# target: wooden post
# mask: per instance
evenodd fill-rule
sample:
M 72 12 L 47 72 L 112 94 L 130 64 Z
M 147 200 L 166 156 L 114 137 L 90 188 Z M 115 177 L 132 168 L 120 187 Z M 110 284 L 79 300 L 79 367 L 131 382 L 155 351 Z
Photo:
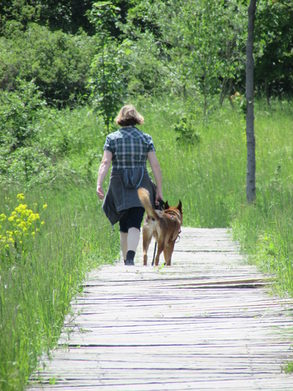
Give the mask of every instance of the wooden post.
M 246 50 L 246 102 L 247 106 L 246 121 L 247 152 L 247 164 L 246 187 L 246 195 L 248 203 L 252 203 L 255 199 L 256 195 L 255 176 L 255 147 L 254 124 L 254 64 L 253 51 L 254 29 L 254 25 L 256 6 L 256 0 L 251 0 L 248 9 L 248 34 Z

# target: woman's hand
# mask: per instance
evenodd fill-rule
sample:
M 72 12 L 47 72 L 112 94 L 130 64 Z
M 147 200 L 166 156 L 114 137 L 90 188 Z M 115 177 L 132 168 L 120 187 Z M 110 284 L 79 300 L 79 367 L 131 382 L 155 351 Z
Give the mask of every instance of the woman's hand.
M 150 151 L 148 154 L 148 159 L 150 163 L 155 179 L 157 187 L 155 203 L 158 204 L 159 202 L 159 200 L 163 200 L 162 187 L 162 176 L 160 166 L 156 156 L 155 151 Z
M 158 204 L 159 204 L 159 201 L 162 200 L 163 202 L 163 195 L 161 190 L 159 189 L 158 188 L 156 192 L 155 203 Z
M 104 192 L 102 186 L 98 185 L 97 188 L 96 192 L 98 197 L 99 197 L 100 200 L 103 200 L 104 198 Z

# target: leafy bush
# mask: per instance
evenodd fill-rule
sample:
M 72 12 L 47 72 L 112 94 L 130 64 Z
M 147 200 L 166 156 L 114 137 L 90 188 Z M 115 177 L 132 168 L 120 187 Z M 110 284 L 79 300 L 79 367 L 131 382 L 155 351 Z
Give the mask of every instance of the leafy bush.
M 159 95 L 167 90 L 167 85 L 171 80 L 167 78 L 170 76 L 168 68 L 161 59 L 161 46 L 152 33 L 146 32 L 146 33 L 138 35 L 139 39 L 137 39 L 131 43 L 131 53 L 129 57 L 129 81 L 128 90 L 130 94 L 135 96 L 140 95 L 150 95 L 154 94 Z
M 84 107 L 73 110 L 67 109 L 60 110 L 44 106 L 37 110 L 32 114 L 26 113 L 25 119 L 29 117 L 32 122 L 27 124 L 26 129 L 30 131 L 22 144 L 15 149 L 11 148 L 11 137 L 8 137 L 8 124 L 2 123 L 0 151 L 0 183 L 25 183 L 26 188 L 36 184 L 56 181 L 80 183 L 96 176 L 97 166 L 101 158 L 102 147 L 104 142 L 103 127 L 103 121 L 88 107 Z M 21 121 L 23 113 L 14 111 L 17 120 Z M 12 99 L 10 95 L 15 97 L 15 93 L 6 93 Z M 0 109 L 6 110 L 4 106 Z
M 182 116 L 179 121 L 175 124 L 173 128 L 174 130 L 177 134 L 176 141 L 184 145 L 192 145 L 200 143 L 200 135 L 198 132 L 196 124 L 196 119 L 195 115 L 190 114 L 187 118 L 187 116 Z
M 87 92 L 87 82 L 90 63 L 95 51 L 95 37 L 89 37 L 84 33 L 77 34 L 75 36 L 58 31 L 52 32 L 45 27 L 34 24 L 30 24 L 25 32 L 19 31 L 18 26 L 11 22 L 11 30 L 10 34 L 4 37 L 0 37 L 0 88 L 8 90 L 15 89 L 17 86 L 14 81 L 16 77 L 29 81 L 34 79 L 36 84 L 49 104 L 63 106 L 67 104 L 72 105 L 83 99 Z
M 17 90 L 14 92 L 0 91 L 0 115 L 1 119 L 0 124 L 0 147 L 7 146 L 11 152 L 20 147 L 27 145 L 27 144 L 35 134 L 36 130 L 33 124 L 34 120 L 37 115 L 37 111 L 42 107 L 44 107 L 45 103 L 41 98 L 41 94 L 38 90 L 34 82 L 25 82 L 20 79 L 16 80 Z
M 44 154 L 40 146 L 31 146 L 19 148 L 11 154 L 5 150 L 0 159 L 0 183 L 26 183 L 27 185 L 31 185 L 37 183 L 47 182 L 54 177 L 54 173 L 56 172 L 56 167 L 52 163 L 52 159 Z

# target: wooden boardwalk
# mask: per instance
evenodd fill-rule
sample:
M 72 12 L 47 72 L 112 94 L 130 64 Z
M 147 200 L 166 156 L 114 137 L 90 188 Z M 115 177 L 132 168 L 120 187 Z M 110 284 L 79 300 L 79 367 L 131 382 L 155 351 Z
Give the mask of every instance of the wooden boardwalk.
M 257 390 L 274 391 L 293 390 L 293 375 L 285 375 L 282 370 L 288 360 L 293 360 L 292 341 L 292 300 L 272 297 L 268 289 L 269 279 L 258 272 L 255 267 L 247 265 L 236 244 L 232 242 L 228 231 L 224 229 L 203 229 L 183 228 L 180 241 L 176 244 L 172 267 L 155 268 L 142 266 L 141 255 L 135 267 L 126 267 L 120 262 L 113 266 L 105 266 L 90 273 L 84 285 L 84 293 L 75 299 L 72 305 L 75 315 L 73 319 L 68 318 L 58 347 L 53 354 L 53 360 L 46 363 L 45 369 L 33 376 L 40 381 L 31 384 L 29 390 L 79 391 L 108 390 L 217 390 L 228 391 Z M 68 341 L 67 330 L 72 330 Z

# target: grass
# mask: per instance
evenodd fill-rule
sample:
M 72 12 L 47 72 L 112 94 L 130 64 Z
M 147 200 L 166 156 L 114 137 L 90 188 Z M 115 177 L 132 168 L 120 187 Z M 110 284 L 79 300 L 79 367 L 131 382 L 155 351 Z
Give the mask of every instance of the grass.
M 70 309 L 70 301 L 73 295 L 80 291 L 86 271 L 105 262 L 111 262 L 118 256 L 118 247 L 117 232 L 112 232 L 108 223 L 102 213 L 95 195 L 94 188 L 68 186 L 51 189 L 35 189 L 26 195 L 26 203 L 31 206 L 35 202 L 42 204 L 46 202 L 48 206 L 43 216 L 45 224 L 36 237 L 32 248 L 28 256 L 24 259 L 20 259 L 12 265 L 1 263 L 0 306 L 0 390 L 22 390 L 32 370 L 36 365 L 41 354 L 50 350 L 58 340 L 65 315 Z M 1 205 L 5 205 L 7 211 L 13 209 L 16 191 L 1 191 Z

